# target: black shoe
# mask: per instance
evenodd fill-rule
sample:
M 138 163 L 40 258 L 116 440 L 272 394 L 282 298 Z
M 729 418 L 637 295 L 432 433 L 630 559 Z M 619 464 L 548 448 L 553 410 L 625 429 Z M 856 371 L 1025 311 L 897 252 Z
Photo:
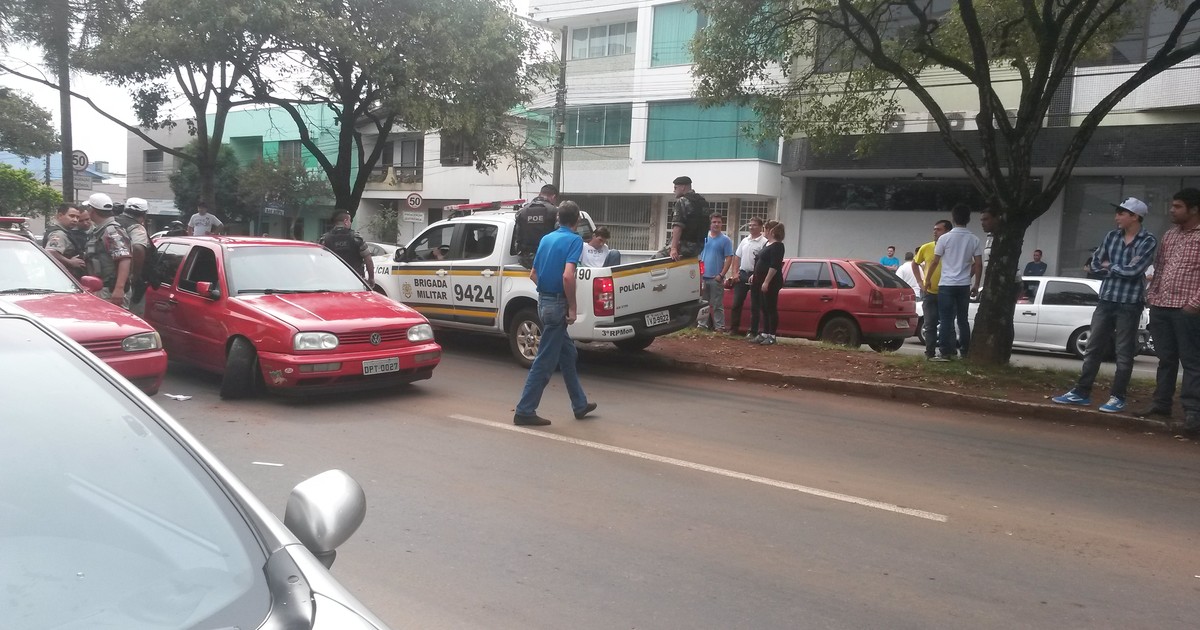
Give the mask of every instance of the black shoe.
M 1156 418 L 1170 419 L 1172 414 L 1171 410 L 1153 406 L 1147 408 L 1138 412 L 1136 416 L 1143 418 Z
M 574 413 L 574 417 L 578 420 L 584 419 L 587 415 L 596 410 L 598 406 L 597 403 L 591 402 L 586 405 L 582 410 L 576 411 Z
M 1194 440 L 1200 439 L 1200 428 L 1184 428 L 1178 432 L 1177 436 L 1181 436 L 1183 438 Z
M 551 421 L 541 417 L 535 414 L 531 415 L 514 414 L 513 422 L 515 425 L 528 426 L 543 426 L 550 425 Z

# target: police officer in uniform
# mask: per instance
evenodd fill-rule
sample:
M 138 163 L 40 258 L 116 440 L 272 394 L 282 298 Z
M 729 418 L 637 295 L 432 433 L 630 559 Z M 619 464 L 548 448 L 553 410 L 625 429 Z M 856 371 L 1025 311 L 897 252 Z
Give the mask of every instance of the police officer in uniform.
M 165 236 L 183 236 L 187 235 L 187 229 L 183 222 L 175 219 L 168 224 Z
M 110 197 L 102 192 L 90 195 L 86 205 L 86 209 L 94 226 L 89 234 L 86 250 L 86 256 L 88 273 L 101 279 L 103 286 L 98 295 L 116 305 L 124 307 L 125 295 L 128 286 L 132 257 L 128 235 L 117 222 L 113 215 L 114 205 Z
M 78 231 L 79 210 L 74 204 L 64 204 L 59 205 L 56 217 L 56 222 L 48 229 L 43 237 L 42 246 L 50 255 L 61 263 L 75 278 L 81 278 L 86 268 L 84 257 L 86 246 L 86 234 Z
M 539 195 L 520 209 L 515 218 L 515 227 L 517 235 L 518 255 L 520 264 L 526 268 L 531 269 L 538 245 L 542 237 L 556 230 L 558 211 L 558 188 L 551 184 L 541 186 Z
M 320 237 L 318 243 L 324 246 L 340 257 L 356 271 L 359 275 L 367 280 L 368 285 L 374 287 L 374 266 L 371 260 L 370 251 L 364 240 L 351 229 L 352 218 L 349 212 L 345 210 L 336 210 L 332 218 L 333 228 Z
M 672 216 L 672 233 L 670 245 L 657 253 L 661 257 L 668 256 L 675 260 L 682 258 L 698 257 L 703 248 L 711 217 L 706 200 L 692 189 L 692 180 L 687 176 L 682 176 L 673 180 L 674 192 L 676 199 Z
M 142 198 L 133 197 L 126 200 L 123 213 L 115 217 L 116 221 L 128 234 L 131 256 L 130 279 L 129 289 L 125 296 L 125 308 L 138 315 L 144 313 L 144 299 L 146 288 L 145 277 L 146 265 L 151 263 L 147 260 L 151 245 L 148 232 L 144 226 L 145 216 L 148 209 L 148 202 Z

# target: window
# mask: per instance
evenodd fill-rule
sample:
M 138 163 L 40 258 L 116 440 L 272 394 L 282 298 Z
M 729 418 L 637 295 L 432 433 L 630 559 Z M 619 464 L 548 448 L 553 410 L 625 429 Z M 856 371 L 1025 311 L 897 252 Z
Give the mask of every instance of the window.
M 159 285 L 173 285 L 177 272 L 191 246 L 178 243 L 170 243 L 156 252 L 155 259 L 152 263 L 155 269 L 154 277 Z
M 934 211 L 947 212 L 958 203 L 965 203 L 976 208 L 984 206 L 984 200 L 967 180 L 885 180 L 863 179 L 846 180 L 819 179 L 814 178 L 806 188 L 806 208 L 821 209 L 914 211 Z
M 468 139 L 465 134 L 457 132 L 443 131 L 441 135 L 441 148 L 440 163 L 444 166 L 469 166 L 473 164 L 472 150 Z
M 165 173 L 164 164 L 164 151 L 155 149 L 143 151 L 143 173 L 145 182 L 156 182 L 163 181 Z
M 397 177 L 403 182 L 408 183 L 421 182 L 423 173 L 423 139 L 419 137 L 400 140 L 400 167 L 397 171 Z
M 629 145 L 630 140 L 632 113 L 632 105 L 628 103 L 620 103 L 569 108 L 567 112 L 565 145 L 573 146 Z
M 494 225 L 484 224 L 473 224 L 465 226 L 464 252 L 463 259 L 478 259 L 487 257 L 493 253 L 497 239 L 498 227 Z
M 194 247 L 185 265 L 183 275 L 180 279 L 178 285 L 181 290 L 196 293 L 198 282 L 211 282 L 216 289 L 218 278 L 218 268 L 215 253 L 207 247 Z
M 451 258 L 450 251 L 456 225 L 452 224 L 434 227 L 428 230 L 419 237 L 404 254 L 405 262 L 428 260 L 447 260 Z
M 646 160 L 756 159 L 774 162 L 778 160 L 778 140 L 760 142 L 745 133 L 758 124 L 759 116 L 748 106 L 729 105 L 704 108 L 694 101 L 649 103 Z
M 905 289 L 911 289 L 906 282 L 902 280 L 891 271 L 877 263 L 869 262 L 857 263 L 858 268 L 867 278 L 877 286 L 882 288 Z
M 300 167 L 303 167 L 302 145 L 299 140 L 291 140 L 289 141 L 280 141 L 278 144 L 278 153 L 277 157 L 280 165 L 284 165 Z
M 1017 304 L 1032 304 L 1036 302 L 1036 298 L 1040 283 L 1039 281 L 1024 281 L 1019 291 L 1017 299 Z
M 1083 306 L 1097 306 L 1099 300 L 1097 292 L 1089 285 L 1081 282 L 1059 281 L 1048 281 L 1042 301 L 1043 306 L 1058 305 Z
M 770 216 L 769 202 L 764 200 L 742 200 L 738 220 L 740 225 L 737 228 L 738 240 L 749 235 L 748 225 L 751 219 L 756 217 L 762 220 L 764 224 L 769 220 Z
M 1083 61 L 1080 65 L 1119 65 L 1144 63 L 1161 49 L 1170 33 L 1178 22 L 1180 15 L 1179 10 L 1157 3 L 1148 11 L 1140 6 L 1134 10 L 1134 19 L 1129 28 L 1120 38 L 1113 42 L 1105 52 L 1098 57 Z M 1200 31 L 1200 17 L 1193 17 L 1181 33 L 1180 42 L 1192 41 Z
M 824 262 L 793 262 L 788 268 L 784 281 L 784 288 L 832 288 L 833 284 L 830 277 L 829 264 Z
M 650 230 L 652 198 L 648 196 L 593 196 L 575 195 L 568 198 L 579 204 L 581 209 L 587 212 L 597 227 L 607 227 L 611 234 L 608 245 L 617 250 L 646 250 L 650 248 Z
M 842 289 L 847 289 L 854 288 L 855 284 L 852 277 L 842 266 L 837 263 L 832 263 L 835 279 L 837 284 L 837 288 Z
M 571 37 L 571 59 L 581 59 L 631 54 L 635 53 L 635 47 L 637 28 L 637 21 L 573 29 Z
M 694 34 L 708 24 L 706 16 L 697 12 L 691 5 L 681 3 L 654 6 L 654 19 L 652 36 L 651 67 L 692 64 L 692 57 L 689 47 Z
M 823 26 L 818 30 L 815 57 L 815 64 L 819 72 L 843 72 L 869 67 L 870 63 L 854 45 L 848 42 L 845 34 Z M 916 43 L 913 36 L 918 22 L 911 9 L 906 5 L 898 4 L 879 14 L 875 19 L 873 30 L 887 45 L 896 45 L 911 49 Z M 953 0 L 934 0 L 924 6 L 927 14 L 936 18 L 948 12 L 954 4 Z M 840 17 L 834 17 L 834 21 L 840 21 Z

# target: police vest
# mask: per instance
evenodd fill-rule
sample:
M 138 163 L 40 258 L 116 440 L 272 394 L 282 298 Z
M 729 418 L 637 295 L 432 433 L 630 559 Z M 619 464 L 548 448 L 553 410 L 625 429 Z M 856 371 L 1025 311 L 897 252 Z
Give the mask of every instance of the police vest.
M 87 242 L 86 251 L 87 266 L 89 274 L 101 278 L 104 287 L 113 290 L 116 284 L 117 268 L 116 262 L 104 246 L 105 235 L 115 231 L 122 231 L 120 225 L 114 222 L 93 229 Z
M 515 218 L 518 249 L 520 253 L 530 255 L 535 253 L 542 238 L 556 229 L 557 215 L 557 208 L 540 196 L 522 207 Z
M 361 252 L 362 240 L 351 229 L 340 227 L 329 231 L 321 240 L 322 244 L 346 262 L 353 268 L 360 271 L 364 268 L 364 262 Z
M 55 231 L 63 231 L 71 245 L 71 249 L 64 254 L 68 258 L 84 254 L 87 246 L 87 233 L 81 230 L 68 229 L 56 224 L 48 229 L 42 238 L 41 245 L 44 249 L 50 237 Z
M 711 218 L 708 212 L 708 206 L 705 198 L 694 191 L 690 191 L 677 200 L 677 220 L 683 224 L 681 241 L 695 243 L 702 249 L 709 227 Z

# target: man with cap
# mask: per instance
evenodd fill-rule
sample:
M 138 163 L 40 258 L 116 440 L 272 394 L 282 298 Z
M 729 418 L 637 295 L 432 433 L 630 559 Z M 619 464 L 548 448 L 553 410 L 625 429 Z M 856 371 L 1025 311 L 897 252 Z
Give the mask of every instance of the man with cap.
M 1102 360 L 1114 338 L 1116 350 L 1116 369 L 1108 401 L 1099 407 L 1101 412 L 1118 413 L 1126 408 L 1126 394 L 1137 349 L 1137 331 L 1146 297 L 1143 275 L 1154 260 L 1158 245 L 1157 239 L 1141 226 L 1148 210 L 1144 202 L 1132 197 L 1118 205 L 1114 204 L 1116 228 L 1108 233 L 1091 259 L 1090 270 L 1103 278 L 1098 303 L 1093 314 L 1080 377 L 1073 389 L 1051 399 L 1058 404 L 1089 406 L 1092 386 Z
M 146 287 L 144 271 L 151 245 L 148 232 L 144 226 L 145 216 L 148 209 L 148 203 L 144 198 L 133 197 L 126 200 L 123 213 L 115 217 L 116 221 L 127 233 L 130 245 L 131 259 L 129 290 L 126 294 L 124 307 L 139 316 L 144 312 L 144 298 Z
M 667 249 L 659 252 L 659 256 L 668 256 L 676 260 L 681 258 L 698 257 L 703 248 L 709 226 L 710 214 L 706 200 L 692 189 L 692 179 L 686 175 L 673 180 L 675 200 L 672 218 L 672 232 L 671 241 Z
M 101 278 L 103 286 L 98 295 L 116 305 L 123 306 L 132 262 L 128 235 L 118 223 L 113 215 L 114 205 L 110 197 L 103 193 L 95 193 L 90 196 L 85 207 L 94 226 L 90 232 L 86 250 L 88 274 Z

